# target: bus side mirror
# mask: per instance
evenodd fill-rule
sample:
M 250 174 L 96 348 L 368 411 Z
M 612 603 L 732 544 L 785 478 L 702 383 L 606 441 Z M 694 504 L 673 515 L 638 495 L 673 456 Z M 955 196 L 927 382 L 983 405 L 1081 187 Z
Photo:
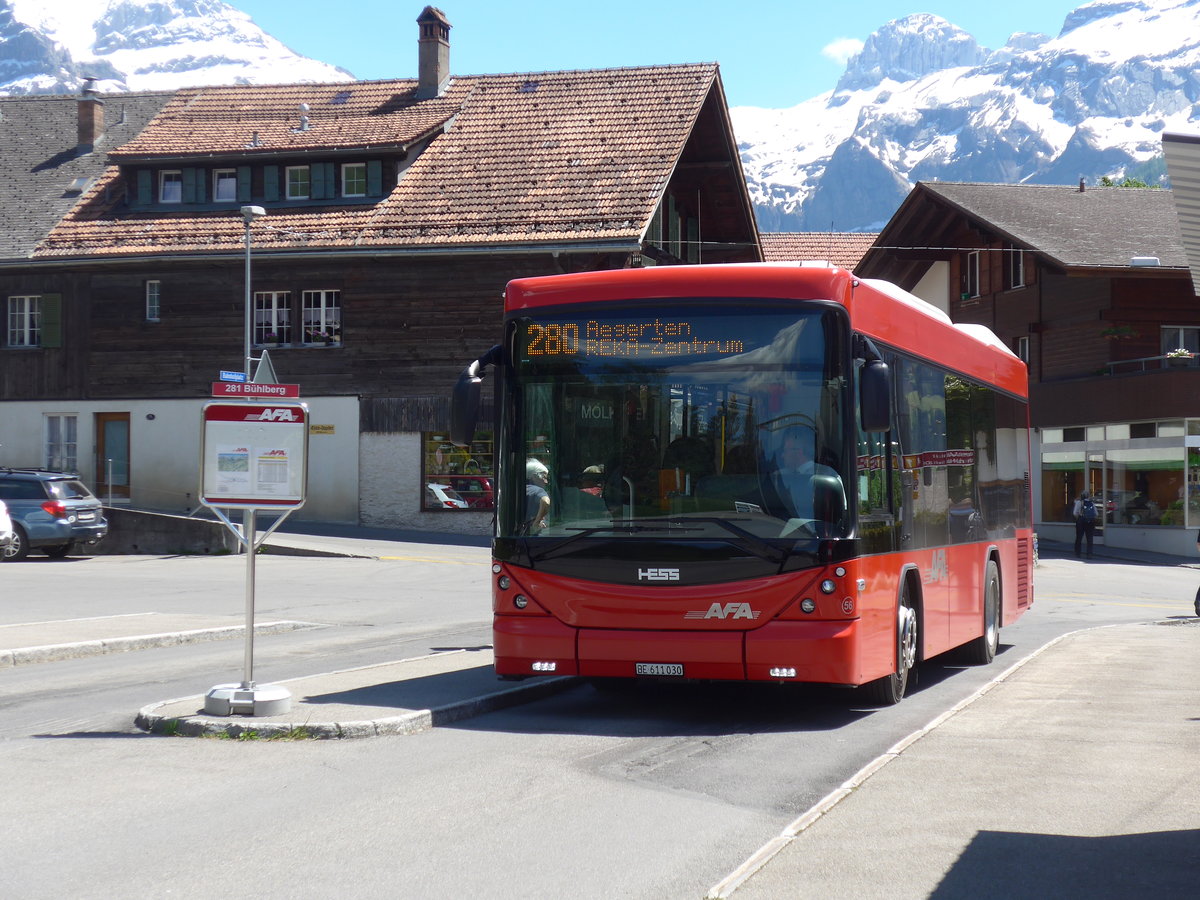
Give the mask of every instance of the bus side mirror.
M 452 393 L 450 417 L 450 441 L 457 446 L 468 446 L 473 440 L 479 413 L 482 377 L 473 373 L 474 364 L 461 373 Z
M 489 365 L 498 364 L 501 356 L 501 347 L 496 345 L 480 358 L 474 361 L 461 373 L 452 393 L 450 416 L 450 441 L 457 446 L 468 446 L 472 442 L 478 421 L 480 405 L 481 387 L 484 369 Z
M 860 413 L 862 429 L 866 432 L 885 432 L 891 429 L 890 402 L 891 391 L 889 367 L 882 359 L 867 359 L 860 370 Z

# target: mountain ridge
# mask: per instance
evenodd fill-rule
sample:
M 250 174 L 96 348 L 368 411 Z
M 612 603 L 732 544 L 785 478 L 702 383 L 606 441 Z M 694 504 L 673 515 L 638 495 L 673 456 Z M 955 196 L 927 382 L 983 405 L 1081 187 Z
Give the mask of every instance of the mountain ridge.
M 833 89 L 787 109 L 731 108 L 743 168 L 762 231 L 872 231 L 883 225 L 918 180 L 1061 184 L 1112 176 L 1161 184 L 1166 172 L 1161 157 L 1162 131 L 1200 131 L 1200 0 L 1092 0 L 1067 13 L 1058 36 L 1016 31 L 1004 46 L 993 51 L 944 18 L 921 12 L 884 23 L 849 61 Z M 0 94 L 75 93 L 91 78 L 100 93 L 165 90 L 205 84 L 353 81 L 348 71 L 292 52 L 225 0 L 53 0 L 0 0 Z

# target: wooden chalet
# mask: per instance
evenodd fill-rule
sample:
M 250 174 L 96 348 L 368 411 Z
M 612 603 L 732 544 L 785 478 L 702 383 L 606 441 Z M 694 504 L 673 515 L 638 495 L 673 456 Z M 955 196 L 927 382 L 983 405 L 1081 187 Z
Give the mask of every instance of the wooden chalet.
M 251 272 L 253 357 L 266 349 L 280 381 L 298 384 L 312 411 L 308 519 L 458 531 L 488 531 L 491 514 L 445 515 L 426 507 L 423 483 L 491 471 L 490 448 L 484 440 L 469 459 L 457 460 L 443 442 L 447 395 L 461 367 L 499 339 L 503 286 L 514 277 L 616 267 L 760 261 L 759 240 L 716 64 L 451 77 L 448 21 L 428 7 L 418 20 L 418 78 L 345 83 L 196 87 L 159 96 L 89 98 L 107 119 L 83 157 L 73 128 L 83 128 L 83 99 L 0 100 L 0 142 L 20 105 L 42 102 L 55 121 L 13 168 L 12 178 L 44 178 L 45 160 L 56 160 L 53 188 L 86 163 L 88 179 L 7 245 L 0 276 L 10 324 L 0 343 L 0 395 L 7 413 L 0 465 L 41 465 L 67 423 L 74 430 L 74 466 L 108 496 L 147 508 L 184 511 L 195 506 L 199 412 L 221 370 L 243 370 L 247 256 Z M 485 485 L 459 481 L 474 506 L 486 510 Z M 11 219 L 18 190 L 4 191 L 4 219 Z M 47 435 L 47 415 L 74 416 Z M 130 110 L 113 126 L 116 107 Z M 248 221 L 242 207 L 261 207 Z
M 855 269 L 862 276 L 890 280 L 947 310 L 955 321 L 985 324 L 1029 364 L 1035 521 L 1041 535 L 1073 541 L 1072 502 L 1084 488 L 1106 499 L 1102 540 L 1113 545 L 1191 553 L 1200 519 L 1200 312 L 1170 190 L 1077 186 L 923 183 L 916 186 Z

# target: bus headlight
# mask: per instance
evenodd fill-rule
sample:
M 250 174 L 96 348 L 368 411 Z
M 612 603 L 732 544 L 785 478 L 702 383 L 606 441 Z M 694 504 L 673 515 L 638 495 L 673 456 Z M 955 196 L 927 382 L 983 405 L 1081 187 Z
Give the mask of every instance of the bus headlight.
M 825 579 L 820 584 L 820 590 L 825 594 L 831 594 L 835 592 L 837 588 L 836 583 L 831 579 Z
M 518 594 L 513 599 L 514 606 L 519 609 L 525 609 L 528 603 L 528 598 L 523 595 Z
M 810 598 L 804 598 L 801 603 L 800 606 L 803 612 L 811 614 L 816 611 L 816 606 L 815 601 Z
M 507 575 L 503 575 L 498 579 L 497 583 L 500 590 L 508 590 L 511 583 L 510 579 Z

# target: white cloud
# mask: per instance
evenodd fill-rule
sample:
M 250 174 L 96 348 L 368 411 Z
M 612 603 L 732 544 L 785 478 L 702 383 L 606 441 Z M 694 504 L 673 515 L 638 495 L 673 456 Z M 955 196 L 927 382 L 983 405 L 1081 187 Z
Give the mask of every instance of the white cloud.
M 845 64 L 849 59 L 863 49 L 863 41 L 851 38 L 839 38 L 822 48 L 821 54 L 840 64 Z

